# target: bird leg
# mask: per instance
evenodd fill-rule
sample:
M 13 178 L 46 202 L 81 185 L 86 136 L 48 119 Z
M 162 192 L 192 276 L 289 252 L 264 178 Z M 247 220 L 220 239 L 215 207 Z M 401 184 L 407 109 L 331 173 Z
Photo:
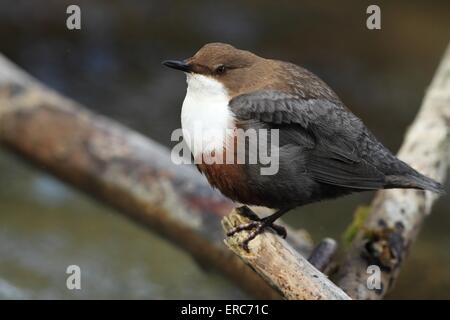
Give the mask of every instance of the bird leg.
M 236 210 L 240 215 L 249 219 L 253 221 L 259 221 L 261 220 L 256 213 L 255 213 L 247 206 L 242 206 L 237 208 L 236 209 Z
M 252 230 L 246 239 L 242 242 L 242 246 L 248 253 L 249 249 L 247 244 L 268 227 L 272 228 L 277 234 L 286 239 L 287 234 L 286 229 L 280 225 L 274 224 L 274 221 L 280 217 L 290 209 L 281 209 L 269 216 L 264 218 L 259 218 L 251 209 L 246 206 L 241 207 L 237 208 L 238 213 L 243 216 L 251 220 L 251 222 L 239 225 L 233 228 L 227 232 L 227 236 L 231 236 L 235 234 L 244 230 Z

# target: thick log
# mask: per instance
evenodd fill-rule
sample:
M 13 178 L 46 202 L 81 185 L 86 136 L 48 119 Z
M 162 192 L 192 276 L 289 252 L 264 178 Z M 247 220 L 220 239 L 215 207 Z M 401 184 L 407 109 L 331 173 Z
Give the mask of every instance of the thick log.
M 337 276 L 337 282 L 353 299 L 381 299 L 393 286 L 408 252 L 433 204 L 438 197 L 435 193 L 413 190 L 385 190 L 378 192 L 373 202 L 368 216 L 353 241 L 350 249 Z M 421 108 L 413 123 L 409 129 L 399 153 L 398 157 L 422 173 L 441 182 L 445 180 L 450 158 L 450 44 L 426 94 Z M 377 265 L 381 271 L 381 284 L 379 288 L 369 289 L 367 283 L 368 274 L 367 269 L 369 265 Z
M 241 231 L 232 236 L 225 239 L 225 243 L 231 250 L 265 279 L 270 285 L 281 293 L 285 299 L 306 300 L 346 300 L 350 299 L 342 290 L 331 282 L 323 273 L 318 270 L 284 240 L 272 232 L 266 231 L 258 236 L 249 243 L 249 252 L 242 247 L 242 241 L 249 235 L 249 231 Z M 226 232 L 240 224 L 248 223 L 250 220 L 242 216 L 235 209 L 221 221 Z
M 223 232 L 220 226 L 221 218 L 232 209 L 234 204 L 212 190 L 201 175 L 192 166 L 172 164 L 168 150 L 147 138 L 104 117 L 93 113 L 70 99 L 65 98 L 41 84 L 0 55 L 0 143 L 19 154 L 41 169 L 49 172 L 77 188 L 117 209 L 122 213 L 163 236 L 191 254 L 202 265 L 215 268 L 257 298 L 280 298 L 279 294 L 224 246 L 222 242 Z M 309 250 L 309 244 L 300 241 L 300 249 Z

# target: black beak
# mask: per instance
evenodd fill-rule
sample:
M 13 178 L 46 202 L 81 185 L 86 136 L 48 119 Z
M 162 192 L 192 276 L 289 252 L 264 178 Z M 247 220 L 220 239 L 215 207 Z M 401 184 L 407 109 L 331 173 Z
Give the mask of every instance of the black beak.
M 162 62 L 163 65 L 174 69 L 179 70 L 186 72 L 191 72 L 191 70 L 190 66 L 186 61 L 172 60 L 167 60 Z

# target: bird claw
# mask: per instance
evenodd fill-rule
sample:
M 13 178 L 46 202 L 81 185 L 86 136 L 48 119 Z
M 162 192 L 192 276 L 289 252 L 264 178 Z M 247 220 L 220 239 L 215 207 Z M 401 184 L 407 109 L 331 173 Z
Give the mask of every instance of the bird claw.
M 252 220 L 251 222 L 239 225 L 231 229 L 227 233 L 228 237 L 232 236 L 237 233 L 246 230 L 252 230 L 247 237 L 241 244 L 241 245 L 245 251 L 249 252 L 248 244 L 252 240 L 258 235 L 262 233 L 267 227 L 271 228 L 279 235 L 283 238 L 286 238 L 287 234 L 285 227 L 272 223 L 274 222 L 267 218 L 260 218 L 251 210 L 248 207 L 244 206 L 237 209 L 239 214 Z

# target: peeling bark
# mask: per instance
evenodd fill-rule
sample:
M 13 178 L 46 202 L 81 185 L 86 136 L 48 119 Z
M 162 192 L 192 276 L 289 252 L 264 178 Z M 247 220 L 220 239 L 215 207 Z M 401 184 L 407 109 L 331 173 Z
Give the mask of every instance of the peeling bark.
M 298 300 L 346 300 L 350 299 L 342 290 L 331 282 L 323 273 L 318 270 L 286 242 L 285 240 L 271 232 L 267 231 L 259 235 L 249 243 L 249 253 L 241 246 L 242 242 L 248 235 L 250 231 L 241 231 L 232 236 L 225 239 L 225 243 L 231 250 L 258 273 L 274 288 L 281 293 L 284 298 Z M 242 216 L 234 209 L 231 213 L 222 220 L 222 224 L 226 232 L 230 230 L 238 225 L 250 222 L 250 220 Z

